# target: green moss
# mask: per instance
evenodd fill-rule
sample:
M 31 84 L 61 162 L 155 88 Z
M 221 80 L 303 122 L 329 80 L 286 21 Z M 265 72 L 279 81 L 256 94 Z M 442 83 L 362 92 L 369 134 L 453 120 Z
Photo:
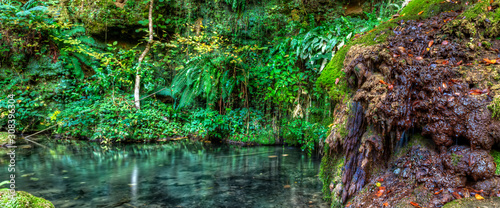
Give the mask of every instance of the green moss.
M 452 153 L 451 158 L 453 166 L 457 166 L 461 159 L 462 159 L 463 155 L 459 155 Z
M 36 197 L 26 192 L 22 191 L 16 191 L 16 195 L 15 199 L 11 200 L 9 190 L 0 190 L 0 206 L 6 208 L 23 208 L 27 207 L 42 208 L 53 208 L 54 206 L 51 202 L 45 199 L 38 197 Z
M 462 19 L 460 18 L 464 17 L 468 20 L 471 20 L 475 18 L 481 14 L 485 14 L 483 13 L 487 12 L 487 8 L 490 4 L 488 3 L 490 2 L 485 0 L 474 4 L 472 5 L 458 17 L 456 18 L 458 19 Z
M 8 141 L 8 137 L 9 133 L 7 132 L 0 132 L 0 144 L 5 144 L 9 143 Z
M 336 185 L 341 182 L 342 167 L 344 166 L 344 158 L 339 155 L 332 155 L 328 153 L 328 147 L 325 147 L 325 151 L 326 153 L 323 157 L 321 163 L 319 177 L 323 184 L 322 191 L 324 195 L 324 200 L 332 202 L 332 206 L 340 201 L 335 196 L 331 194 L 330 187 L 330 183 Z
M 488 207 L 498 207 L 500 204 L 500 197 L 491 197 L 487 198 L 484 200 L 478 200 L 473 197 L 468 197 L 470 198 L 464 198 L 456 200 L 454 200 L 444 205 L 443 208 L 458 208 L 456 207 L 465 208 Z
M 493 157 L 496 164 L 496 168 L 495 175 L 500 175 L 500 152 L 495 150 L 491 150 L 490 153 L 491 156 Z
M 500 119 L 500 95 L 496 95 L 493 100 L 491 102 L 489 106 L 488 104 L 488 109 L 492 111 L 492 117 L 495 118 L 495 117 Z

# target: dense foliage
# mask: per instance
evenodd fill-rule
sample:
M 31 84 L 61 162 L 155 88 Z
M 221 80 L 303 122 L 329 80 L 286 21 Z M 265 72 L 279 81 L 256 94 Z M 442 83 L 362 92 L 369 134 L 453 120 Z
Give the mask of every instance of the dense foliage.
M 93 1 L 89 4 L 82 0 L 70 1 L 40 1 L 32 0 L 25 2 L 2 0 L 0 4 L 0 60 L 1 64 L 0 83 L 2 90 L 0 108 L 2 117 L 6 116 L 6 95 L 13 94 L 18 103 L 16 107 L 19 131 L 36 131 L 58 124 L 54 131 L 62 136 L 81 138 L 106 142 L 157 139 L 191 135 L 232 140 L 238 142 L 268 144 L 284 142 L 297 145 L 310 152 L 326 135 L 333 107 L 346 93 L 345 83 L 339 83 L 337 91 L 324 89 L 324 84 L 316 84 L 319 76 L 337 50 L 341 49 L 356 34 L 368 31 L 398 11 L 400 5 L 388 2 L 366 2 L 363 6 L 366 12 L 354 17 L 344 15 L 342 6 L 348 2 L 227 0 L 206 1 L 186 0 L 156 0 L 153 11 L 154 37 L 151 53 L 145 59 L 140 69 L 142 104 L 141 111 L 133 108 L 133 89 L 138 57 L 145 46 L 147 29 L 148 1 L 131 0 L 121 1 Z M 2 128 L 7 124 L 1 121 Z

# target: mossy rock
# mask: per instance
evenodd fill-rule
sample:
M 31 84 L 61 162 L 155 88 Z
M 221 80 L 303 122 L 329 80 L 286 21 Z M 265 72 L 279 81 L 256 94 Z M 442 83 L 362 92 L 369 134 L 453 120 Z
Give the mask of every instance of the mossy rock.
M 500 199 L 499 197 L 495 197 L 489 198 L 482 200 L 478 200 L 474 197 L 469 197 L 471 198 L 467 198 L 456 200 L 455 200 L 444 205 L 443 208 L 458 208 L 456 207 L 465 208 L 475 208 L 480 207 L 478 208 L 489 207 L 500 207 Z
M 45 199 L 38 197 L 36 197 L 26 192 L 22 191 L 16 191 L 16 195 L 17 195 L 14 200 L 11 200 L 9 190 L 1 190 L 0 193 L 0 207 L 7 208 L 54 208 L 54 205 L 49 201 Z
M 500 95 L 496 95 L 492 101 L 491 102 L 489 106 L 488 104 L 488 109 L 491 110 L 492 114 L 493 117 L 496 118 L 500 119 Z
M 449 11 L 456 11 L 466 8 L 465 2 L 459 3 L 455 3 L 439 0 L 413 0 L 403 9 L 400 16 L 395 19 L 390 20 L 381 24 L 374 29 L 347 44 L 338 51 L 322 72 L 316 84 L 327 89 L 330 97 L 335 101 L 340 101 L 343 97 L 349 93 L 349 88 L 347 85 L 347 81 L 345 74 L 342 70 L 344 66 L 343 63 L 346 56 L 351 47 L 358 44 L 369 46 L 382 43 L 386 41 L 388 37 L 394 35 L 393 30 L 398 25 L 397 22 L 411 20 L 418 20 L 425 19 L 437 15 L 442 12 Z M 335 83 L 337 78 L 341 80 L 336 84 Z
M 332 154 L 328 153 L 323 156 L 321 163 L 319 177 L 323 184 L 322 191 L 324 195 L 324 199 L 332 203 L 332 208 L 334 204 L 340 204 L 341 198 L 335 195 L 335 190 L 331 191 L 331 189 L 335 189 L 341 183 L 342 173 L 342 169 L 344 165 L 345 158 L 338 154 Z M 327 152 L 329 151 L 324 151 Z
M 490 38 L 494 38 L 500 35 L 500 9 L 497 8 L 500 6 L 500 0 L 495 0 L 490 5 L 490 1 L 481 1 L 469 6 L 466 11 L 465 11 L 449 24 L 442 29 L 448 32 L 448 33 L 453 34 L 460 38 L 467 38 L 469 37 L 482 39 L 486 37 Z
M 500 152 L 495 150 L 491 150 L 490 154 L 494 159 L 495 164 L 496 162 L 496 168 L 495 175 L 500 175 Z
M 7 132 L 0 132 L 0 145 L 3 145 L 9 143 L 8 137 L 9 133 Z

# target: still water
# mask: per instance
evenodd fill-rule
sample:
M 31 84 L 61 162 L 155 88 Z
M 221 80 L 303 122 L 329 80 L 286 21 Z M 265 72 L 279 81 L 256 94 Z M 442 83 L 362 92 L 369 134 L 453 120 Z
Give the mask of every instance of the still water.
M 318 178 L 320 158 L 310 157 L 299 149 L 291 147 L 276 146 L 268 147 L 246 147 L 226 146 L 187 142 L 173 142 L 162 144 L 134 144 L 105 147 L 95 144 L 73 141 L 56 143 L 52 142 L 44 142 L 48 149 L 37 146 L 28 149 L 16 148 L 16 190 L 22 190 L 50 200 L 57 207 L 328 207 L 322 200 L 321 183 Z M 7 157 L 2 153 L 0 173 L 0 181 L 8 180 Z

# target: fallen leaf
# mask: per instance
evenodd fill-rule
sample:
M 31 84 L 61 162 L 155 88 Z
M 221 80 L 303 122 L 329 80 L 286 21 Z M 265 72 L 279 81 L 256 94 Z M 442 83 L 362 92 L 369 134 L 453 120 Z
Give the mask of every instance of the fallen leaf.
M 490 60 L 488 58 L 484 58 L 483 61 L 489 64 L 495 64 L 496 63 L 496 59 Z
M 423 58 L 420 56 L 418 56 L 414 59 L 418 60 L 422 60 Z
M 462 198 L 457 192 L 453 192 L 452 195 L 457 199 L 461 199 Z
M 410 203 L 412 206 L 420 208 L 419 204 L 414 202 L 410 202 Z
M 442 62 L 443 65 L 447 65 L 449 62 L 450 61 L 446 60 Z
M 422 11 L 417 14 L 420 15 L 425 11 Z
M 443 64 L 443 62 L 447 61 L 442 59 L 437 59 L 435 62 L 438 64 Z
M 377 197 L 381 197 L 384 193 L 386 189 L 386 187 L 379 187 L 379 188 L 376 194 Z
M 456 63 L 457 67 L 459 65 L 461 65 L 462 61 L 461 59 L 460 61 Z
M 491 8 L 493 7 L 489 6 L 487 7 L 488 11 L 491 11 L 493 9 Z
M 284 188 L 291 188 L 291 186 L 289 185 L 285 185 Z
M 401 47 L 398 47 L 399 52 L 402 53 L 406 53 L 406 49 L 405 48 L 400 46 Z
M 391 92 L 393 89 L 393 85 L 392 84 L 388 86 L 388 88 Z
M 442 42 L 442 45 L 448 45 L 450 43 L 446 40 Z
M 385 81 L 381 80 L 379 80 L 380 83 L 386 85 L 388 85 Z
M 340 80 L 339 78 L 336 78 L 335 85 L 337 85 Z
M 388 206 L 389 206 L 388 202 L 386 202 L 382 204 L 387 207 Z
M 432 40 L 428 43 L 428 47 L 431 47 L 433 45 L 434 41 Z
M 440 190 L 434 193 L 436 195 L 440 194 L 443 190 L 443 189 Z
M 382 178 L 380 178 L 376 181 L 383 182 L 385 180 Z
M 485 198 L 483 197 L 479 194 L 475 194 L 475 198 L 478 200 L 482 200 Z

